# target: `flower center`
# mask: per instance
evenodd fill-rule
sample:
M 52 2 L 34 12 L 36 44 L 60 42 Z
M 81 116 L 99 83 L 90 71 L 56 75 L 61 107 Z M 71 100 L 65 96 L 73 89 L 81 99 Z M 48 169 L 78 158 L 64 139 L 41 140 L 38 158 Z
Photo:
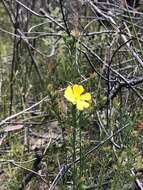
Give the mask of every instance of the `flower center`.
M 76 94 L 75 96 L 75 100 L 78 101 L 80 100 L 80 95 Z

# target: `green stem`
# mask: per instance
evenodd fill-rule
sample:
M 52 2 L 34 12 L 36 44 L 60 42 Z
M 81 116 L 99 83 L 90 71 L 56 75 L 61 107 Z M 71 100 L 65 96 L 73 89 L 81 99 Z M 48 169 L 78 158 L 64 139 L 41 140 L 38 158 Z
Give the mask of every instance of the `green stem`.
M 83 175 L 83 156 L 82 153 L 83 155 L 82 150 L 82 139 L 81 132 L 81 128 L 79 129 L 80 143 L 80 177 L 84 176 Z
M 84 170 L 85 166 L 84 159 L 84 154 L 82 146 L 82 132 L 83 122 L 83 118 L 82 111 L 79 116 L 79 140 L 80 140 L 79 144 L 80 152 L 80 174 L 79 172 L 80 176 L 79 175 L 80 179 L 80 183 L 79 190 L 82 189 L 80 190 L 84 189 L 82 187 L 83 181 L 81 181 L 81 180 L 84 175 Z
M 73 146 L 72 144 L 73 148 L 73 190 L 76 190 L 76 166 L 75 162 L 76 158 L 76 130 L 77 126 L 76 113 L 76 109 L 74 105 L 72 110 L 73 124 L 73 137 L 72 142 Z

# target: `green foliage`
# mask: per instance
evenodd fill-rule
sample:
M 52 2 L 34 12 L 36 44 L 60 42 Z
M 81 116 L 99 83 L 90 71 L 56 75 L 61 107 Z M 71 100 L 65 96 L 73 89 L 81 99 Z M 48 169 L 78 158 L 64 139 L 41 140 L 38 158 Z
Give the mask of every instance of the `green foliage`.
M 20 29 L 27 38 L 20 37 L 14 38 L 14 36 L 5 32 L 1 32 L 0 39 L 0 116 L 1 120 L 6 118 L 5 122 L 1 124 L 0 137 L 0 171 L 0 189 L 5 190 L 19 190 L 25 179 L 32 170 L 37 172 L 25 185 L 27 190 L 41 190 L 48 189 L 57 176 L 60 169 L 67 164 L 70 167 L 62 173 L 60 180 L 56 182 L 56 188 L 60 190 L 85 190 L 89 189 L 102 190 L 133 190 L 135 186 L 135 181 L 137 177 L 142 178 L 137 171 L 134 176 L 131 171 L 134 169 L 138 171 L 142 168 L 143 139 L 142 135 L 143 131 L 142 86 L 142 81 L 135 83 L 142 78 L 142 67 L 139 62 L 137 56 L 142 57 L 142 41 L 140 17 L 134 18 L 133 15 L 125 14 L 115 14 L 112 19 L 117 23 L 115 24 L 110 18 L 111 14 L 106 14 L 110 19 L 104 20 L 92 19 L 94 15 L 90 9 L 84 6 L 79 19 L 75 18 L 76 14 L 76 10 L 72 16 L 65 15 L 69 31 L 75 31 L 68 34 L 61 26 L 67 26 L 60 9 L 54 1 L 49 1 L 48 13 L 52 17 L 38 16 L 30 13 L 27 25 L 24 22 L 19 24 Z M 74 84 L 82 84 L 87 92 L 91 92 L 92 98 L 91 107 L 82 111 L 76 110 L 75 105 L 65 99 L 64 94 L 66 86 Z M 5 7 L 0 1 L 0 27 L 12 33 L 17 29 L 10 19 Z M 38 166 L 37 171 L 33 168 L 37 150 L 43 152 L 43 157 Z M 16 13 L 16 3 L 11 0 L 14 13 Z M 40 4 L 35 4 L 35 12 L 40 15 L 38 6 Z M 127 37 L 128 43 L 123 40 Z M 76 20 L 80 21 L 79 26 Z M 21 6 L 19 12 L 23 10 Z

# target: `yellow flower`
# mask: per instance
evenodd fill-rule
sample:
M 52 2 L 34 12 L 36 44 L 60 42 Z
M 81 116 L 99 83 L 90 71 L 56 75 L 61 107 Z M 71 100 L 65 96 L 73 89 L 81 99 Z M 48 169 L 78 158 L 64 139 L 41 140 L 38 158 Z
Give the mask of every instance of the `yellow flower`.
M 84 93 L 83 95 L 84 89 L 82 85 L 78 85 L 76 84 L 74 85 L 72 86 L 74 87 L 68 86 L 65 91 L 64 96 L 68 101 L 73 102 L 71 103 L 77 106 L 75 107 L 79 110 L 82 110 L 89 107 L 90 105 L 91 98 L 91 94 L 89 93 Z

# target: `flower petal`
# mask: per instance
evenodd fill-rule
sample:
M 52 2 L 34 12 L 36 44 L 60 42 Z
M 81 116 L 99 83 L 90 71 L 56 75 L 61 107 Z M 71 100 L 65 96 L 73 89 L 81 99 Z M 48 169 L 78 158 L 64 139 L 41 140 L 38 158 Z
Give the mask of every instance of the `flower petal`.
M 91 94 L 90 93 L 86 93 L 80 96 L 80 100 L 84 100 L 89 101 L 91 100 Z
M 84 110 L 82 109 L 87 108 L 91 105 L 85 101 L 77 101 L 77 105 L 76 105 L 78 110 Z
M 68 86 L 65 91 L 64 96 L 66 99 L 74 104 L 76 104 L 75 98 L 73 92 L 72 88 L 70 87 L 72 86 Z
M 78 85 L 76 83 L 73 87 L 73 92 L 75 97 L 79 97 L 84 91 L 84 89 L 82 85 Z

